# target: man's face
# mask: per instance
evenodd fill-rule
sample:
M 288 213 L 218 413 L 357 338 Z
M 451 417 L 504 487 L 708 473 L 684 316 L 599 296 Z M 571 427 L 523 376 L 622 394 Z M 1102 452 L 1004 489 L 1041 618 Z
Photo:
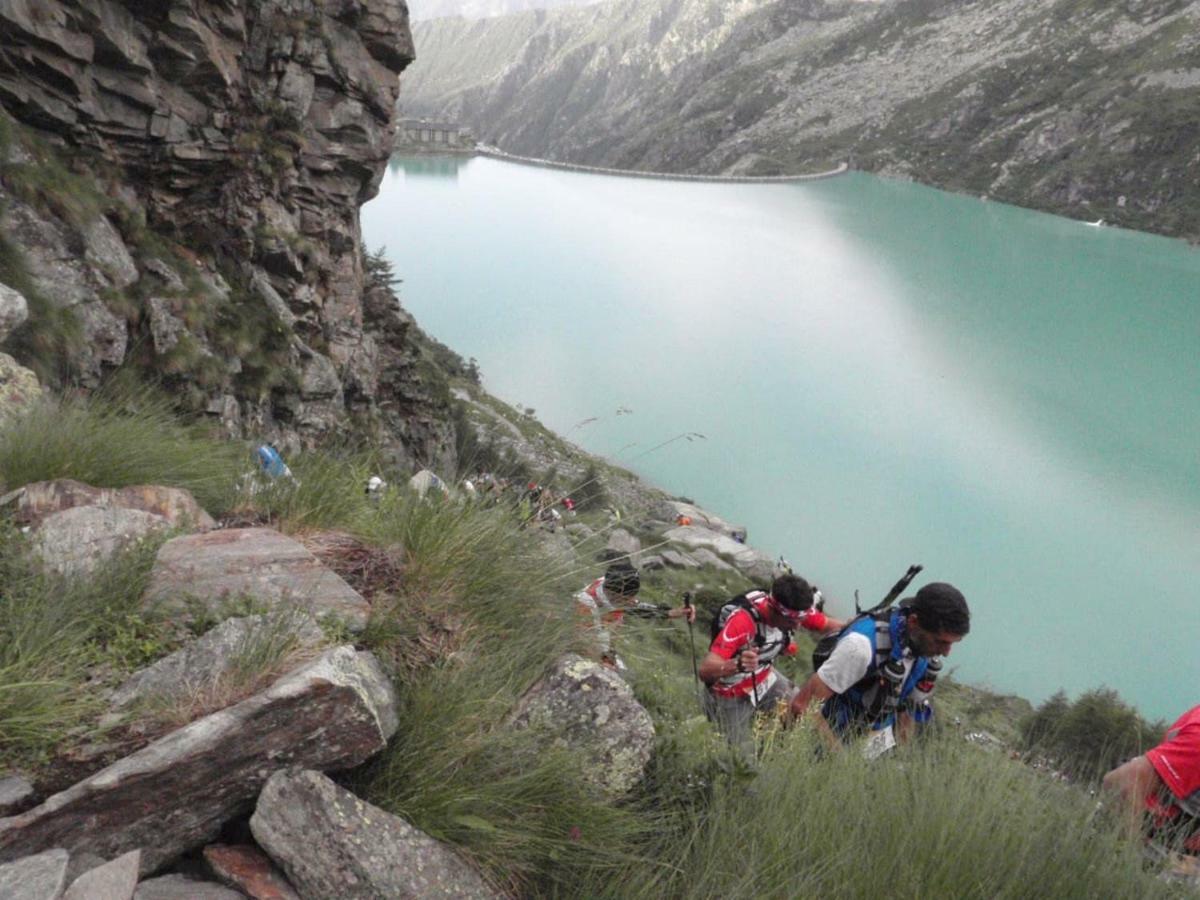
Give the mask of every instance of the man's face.
M 784 630 L 795 630 L 800 626 L 800 622 L 803 617 L 803 612 L 792 610 L 778 602 L 773 596 L 769 596 L 766 602 L 767 618 L 768 624 L 772 627 Z
M 948 656 L 953 645 L 963 639 L 964 635 L 946 631 L 931 631 L 921 627 L 915 614 L 910 614 L 907 622 L 910 642 L 918 655 L 927 657 L 936 656 Z

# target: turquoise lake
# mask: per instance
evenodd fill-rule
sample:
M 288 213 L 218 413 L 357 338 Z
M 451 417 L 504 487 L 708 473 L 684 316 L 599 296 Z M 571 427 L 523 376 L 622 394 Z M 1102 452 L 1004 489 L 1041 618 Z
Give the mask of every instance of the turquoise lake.
M 1200 698 L 1200 253 L 1178 241 L 1116 230 L 859 174 L 803 184 L 704 184 L 569 173 L 483 159 L 417 157 L 393 160 L 378 197 L 362 210 L 367 246 L 385 246 L 403 281 L 400 299 L 428 332 L 479 364 L 487 387 L 579 444 L 748 527 L 751 545 L 787 558 L 847 613 L 856 587 L 874 603 L 912 561 L 926 565 L 921 579 L 950 581 L 965 591 L 973 611 L 973 631 L 947 660 L 959 678 L 1040 701 L 1061 686 L 1072 694 L 1101 685 L 1111 686 L 1148 716 L 1173 718 Z

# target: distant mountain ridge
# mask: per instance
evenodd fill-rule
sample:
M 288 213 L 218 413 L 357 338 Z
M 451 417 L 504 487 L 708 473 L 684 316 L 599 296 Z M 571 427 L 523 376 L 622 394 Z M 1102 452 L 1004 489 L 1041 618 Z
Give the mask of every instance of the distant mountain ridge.
M 467 19 L 478 19 L 495 17 L 535 9 L 550 9 L 603 2 L 603 0 L 411 0 L 409 6 L 412 22 L 447 17 L 461 17 Z
M 405 74 L 400 100 L 405 111 L 460 120 L 485 140 L 511 152 L 595 165 L 682 172 L 774 174 L 819 170 L 846 159 L 860 168 L 1050 211 L 1193 239 L 1200 237 L 1200 66 L 1200 0 L 1128 0 L 1119 4 L 1077 0 L 890 0 L 878 3 L 835 0 L 611 0 L 598 6 L 508 15 L 484 22 L 449 19 L 418 23 L 414 30 L 419 59 Z

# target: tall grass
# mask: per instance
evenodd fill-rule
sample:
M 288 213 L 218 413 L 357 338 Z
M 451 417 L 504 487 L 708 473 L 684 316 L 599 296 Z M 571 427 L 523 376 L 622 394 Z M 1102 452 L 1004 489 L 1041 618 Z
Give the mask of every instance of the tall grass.
M 377 762 L 361 776 L 358 786 L 368 799 L 465 850 L 498 884 L 525 895 L 538 883 L 568 887 L 582 871 L 614 871 L 634 855 L 648 825 L 631 811 L 603 803 L 578 771 L 579 761 L 531 733 L 510 731 L 503 724 L 516 701 L 556 657 L 574 647 L 580 636 L 570 596 L 555 585 L 557 561 L 542 554 L 535 536 L 519 529 L 511 509 L 431 498 L 423 502 L 401 492 L 384 500 L 365 533 L 376 543 L 401 543 L 405 549 L 406 576 L 391 604 L 378 604 L 366 638 L 396 669 L 402 698 L 400 730 Z
M 30 558 L 23 538 L 13 527 L 0 523 L 0 758 L 35 760 L 43 758 L 74 728 L 99 709 L 98 693 L 84 687 L 93 666 L 103 658 L 110 673 L 133 667 L 166 651 L 166 631 L 147 622 L 139 605 L 160 540 L 148 540 L 113 558 L 86 577 L 60 577 L 45 572 Z
M 227 511 L 237 500 L 237 474 L 248 467 L 249 456 L 241 446 L 212 439 L 199 428 L 179 423 L 168 398 L 149 389 L 126 385 L 86 399 L 47 399 L 9 420 L 0 431 L 0 488 L 7 491 L 35 481 L 70 478 L 100 487 L 122 487 L 135 484 L 160 484 L 190 490 L 202 507 L 215 516 Z
M 1137 848 L 1122 840 L 1114 826 L 1095 817 L 1094 800 L 1067 785 L 1056 785 L 1014 762 L 945 737 L 872 764 L 849 752 L 818 760 L 812 733 L 782 735 L 753 780 L 719 776 L 704 806 L 681 814 L 674 828 L 661 832 L 652 852 L 659 865 L 630 866 L 617 877 L 577 883 L 578 896 L 634 898 L 689 897 L 911 897 L 942 896 L 960 898 L 1137 898 L 1183 896 L 1141 869 Z

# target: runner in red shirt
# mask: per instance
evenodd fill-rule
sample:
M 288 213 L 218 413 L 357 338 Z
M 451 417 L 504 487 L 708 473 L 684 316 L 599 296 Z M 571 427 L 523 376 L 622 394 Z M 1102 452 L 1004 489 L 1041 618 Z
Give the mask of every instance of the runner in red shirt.
M 700 679 L 708 685 L 705 710 L 710 720 L 715 722 L 730 743 L 746 752 L 752 750 L 749 726 L 757 704 L 760 711 L 771 712 L 782 701 L 787 702 L 796 690 L 791 681 L 775 669 L 773 662 L 780 654 L 793 655 L 797 649 L 790 639 L 790 632 L 799 628 L 822 633 L 840 630 L 845 625 L 813 607 L 814 590 L 804 578 L 786 573 L 775 579 L 769 593 L 754 590 L 722 607 L 721 615 L 725 616 L 698 671 Z
M 1173 849 L 1181 849 L 1190 854 L 1200 854 L 1200 704 L 1185 712 L 1167 731 L 1163 741 L 1144 755 L 1134 758 L 1108 773 L 1103 780 L 1104 787 L 1120 796 L 1131 832 L 1148 830 L 1151 837 Z

